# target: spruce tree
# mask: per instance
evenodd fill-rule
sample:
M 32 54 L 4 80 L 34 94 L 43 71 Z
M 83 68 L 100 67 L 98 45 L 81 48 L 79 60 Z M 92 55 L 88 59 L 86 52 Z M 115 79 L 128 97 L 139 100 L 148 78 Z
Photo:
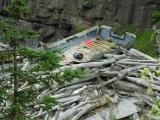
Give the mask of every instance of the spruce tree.
M 25 109 L 27 109 L 26 104 L 28 104 L 31 102 L 35 103 L 36 95 L 37 95 L 35 90 L 33 89 L 32 85 L 39 82 L 43 83 L 48 86 L 48 80 L 47 82 L 43 79 L 42 78 L 40 82 L 33 74 L 35 71 L 51 69 L 59 66 L 59 62 L 60 58 L 58 54 L 54 51 L 55 52 L 39 51 L 35 51 L 25 47 L 20 44 L 23 40 L 32 38 L 36 37 L 40 34 L 39 33 L 31 30 L 28 30 L 17 25 L 17 20 L 21 19 L 25 20 L 32 17 L 30 10 L 28 6 L 28 1 L 26 0 L 11 0 L 11 5 L 9 6 L 4 10 L 7 15 L 11 18 L 7 19 L 1 19 L 0 22 L 0 37 L 0 41 L 5 44 L 9 44 L 9 48 L 5 49 L 4 51 L 0 51 L 1 64 L 0 73 L 2 75 L 0 78 L 0 119 L 8 119 L 23 120 L 27 119 L 26 115 L 25 114 Z M 23 71 L 19 65 L 23 62 L 21 59 L 18 59 L 19 56 L 23 56 L 23 58 L 27 58 L 32 63 L 36 63 L 37 65 L 31 69 L 27 71 Z M 25 83 L 31 87 L 24 89 L 20 89 Z

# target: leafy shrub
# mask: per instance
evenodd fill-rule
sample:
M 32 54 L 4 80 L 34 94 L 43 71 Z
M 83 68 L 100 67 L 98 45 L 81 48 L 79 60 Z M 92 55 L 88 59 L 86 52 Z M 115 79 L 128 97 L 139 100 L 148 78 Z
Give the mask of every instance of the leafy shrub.
M 43 98 L 41 104 L 44 104 L 44 107 L 42 107 L 46 110 L 49 110 L 54 106 L 58 104 L 57 100 L 53 97 L 49 96 L 47 96 Z
M 156 11 L 152 13 L 152 16 L 156 22 L 159 22 L 160 20 L 160 11 Z
M 31 49 L 22 47 L 19 47 L 19 51 L 20 55 L 21 55 L 31 60 L 32 61 L 34 61 L 39 64 L 38 65 L 35 69 L 40 70 L 54 69 L 55 68 L 60 67 L 59 61 L 61 60 L 61 57 L 58 55 L 59 51 L 35 51 Z

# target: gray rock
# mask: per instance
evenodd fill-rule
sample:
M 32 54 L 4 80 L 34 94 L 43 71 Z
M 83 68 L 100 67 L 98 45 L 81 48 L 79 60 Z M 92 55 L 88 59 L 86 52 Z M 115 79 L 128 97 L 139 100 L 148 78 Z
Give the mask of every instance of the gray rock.
M 137 107 L 133 102 L 126 100 L 127 101 L 123 101 L 119 103 L 117 107 L 113 110 L 115 118 L 118 119 L 124 118 L 129 116 L 133 114 L 138 112 L 139 111 Z
M 110 119 L 114 117 L 115 116 L 111 116 L 111 113 L 113 108 L 108 108 L 104 110 L 103 110 L 100 112 L 99 112 L 92 116 L 85 119 L 86 120 L 112 120 Z
M 47 2 L 47 6 L 45 6 L 49 9 L 64 9 L 65 5 L 67 2 L 66 0 L 48 0 Z
M 138 113 L 134 113 L 133 116 L 133 120 L 140 120 Z
M 55 27 L 47 26 L 43 27 L 40 31 L 41 31 L 41 34 L 39 40 L 42 41 L 46 41 L 50 38 L 48 37 L 55 36 L 53 35 L 57 32 L 56 31 Z
M 90 117 L 89 117 L 84 120 L 105 120 L 118 119 L 116 120 L 127 117 L 131 115 L 135 115 L 134 116 L 135 119 L 133 120 L 139 120 L 135 118 L 139 118 L 136 115 L 136 113 L 140 111 L 140 109 L 133 103 L 135 103 L 138 101 L 134 98 L 131 99 L 127 99 L 120 102 L 119 102 L 117 106 L 113 108 L 114 107 L 107 108 L 98 112 Z

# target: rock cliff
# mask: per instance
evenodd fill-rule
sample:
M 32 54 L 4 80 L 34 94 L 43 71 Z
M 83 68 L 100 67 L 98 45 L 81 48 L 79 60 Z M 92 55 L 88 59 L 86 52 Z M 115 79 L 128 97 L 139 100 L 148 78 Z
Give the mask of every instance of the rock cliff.
M 43 35 L 41 39 L 46 41 L 51 38 L 55 41 L 64 37 L 66 37 L 76 32 L 78 32 L 82 30 L 97 24 L 113 25 L 114 23 L 118 23 L 128 25 L 128 24 L 132 25 L 136 25 L 144 27 L 151 27 L 153 24 L 153 20 L 151 16 L 152 12 L 155 10 L 160 9 L 160 2 L 157 2 L 157 0 L 30 0 L 30 4 L 32 8 L 32 10 L 35 16 L 37 16 L 39 22 L 43 24 L 43 25 L 42 29 L 40 26 Z
M 29 5 L 31 6 L 33 13 L 37 18 L 36 22 L 33 25 L 33 27 L 41 32 L 41 36 L 40 36 L 39 40 L 47 42 L 48 41 L 56 41 L 63 38 L 90 27 L 99 24 L 109 25 L 111 26 L 115 23 L 117 23 L 127 25 L 135 25 L 143 28 L 146 27 L 151 27 L 155 23 L 154 22 L 151 16 L 152 12 L 159 9 L 160 11 L 160 1 L 158 0 L 29 0 Z

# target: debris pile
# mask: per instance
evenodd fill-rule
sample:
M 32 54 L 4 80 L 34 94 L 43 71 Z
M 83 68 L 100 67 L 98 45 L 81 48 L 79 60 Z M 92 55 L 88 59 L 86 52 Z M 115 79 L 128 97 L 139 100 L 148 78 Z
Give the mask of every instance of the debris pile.
M 103 59 L 96 60 L 92 62 L 83 63 L 66 65 L 59 68 L 53 71 L 49 71 L 40 73 L 38 74 L 44 74 L 44 76 L 49 73 L 56 74 L 54 73 L 62 72 L 69 69 L 75 69 L 79 68 L 84 69 L 88 69 L 88 72 L 85 78 L 81 79 L 75 79 L 71 82 L 65 85 L 60 87 L 55 84 L 50 89 L 42 88 L 38 85 L 35 85 L 35 89 L 40 92 L 37 100 L 41 99 L 45 96 L 50 96 L 54 97 L 58 101 L 57 105 L 52 107 L 51 111 L 46 111 L 42 109 L 43 105 L 35 104 L 27 105 L 31 108 L 26 111 L 26 116 L 31 116 L 31 118 L 41 120 L 101 120 L 124 119 L 129 120 L 127 119 L 139 120 L 141 116 L 147 116 L 152 119 L 160 119 L 156 116 L 149 114 L 149 112 L 154 103 L 155 98 L 157 101 L 160 99 L 160 77 L 158 77 L 159 61 L 149 56 L 134 49 L 127 50 L 123 48 L 119 48 L 120 53 L 112 54 L 104 54 Z M 153 99 L 147 91 L 148 87 L 152 89 L 155 97 Z M 27 69 L 28 65 L 28 61 L 23 67 L 23 70 Z M 29 86 L 24 85 L 21 89 L 24 89 Z

